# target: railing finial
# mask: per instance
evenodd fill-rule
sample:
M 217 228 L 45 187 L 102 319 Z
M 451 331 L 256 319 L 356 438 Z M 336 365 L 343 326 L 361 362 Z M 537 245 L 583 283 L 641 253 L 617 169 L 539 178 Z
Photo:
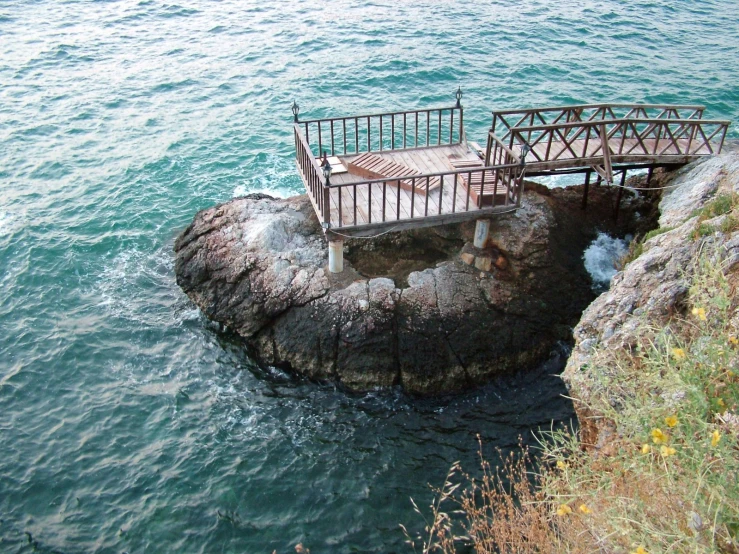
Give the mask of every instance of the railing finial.
M 461 101 L 463 94 L 461 88 L 461 86 L 459 86 L 457 91 L 456 92 L 455 97 L 456 95 L 456 106 L 457 108 L 461 108 Z
M 296 123 L 298 122 L 299 106 L 295 100 L 294 101 L 291 107 L 292 112 L 294 116 L 294 122 Z

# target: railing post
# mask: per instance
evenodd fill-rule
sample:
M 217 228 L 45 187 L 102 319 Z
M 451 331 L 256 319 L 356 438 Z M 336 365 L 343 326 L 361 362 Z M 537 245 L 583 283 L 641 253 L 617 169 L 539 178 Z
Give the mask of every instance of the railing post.
M 464 129 L 463 116 L 463 108 L 464 107 L 460 106 L 459 125 L 459 141 L 460 143 L 464 143 L 466 141 Z
M 330 227 L 330 189 L 327 185 L 322 185 L 323 193 L 322 204 L 322 208 L 323 222 Z
M 518 188 L 516 192 L 516 206 L 519 207 L 521 206 L 524 189 L 524 180 L 525 170 L 526 169 L 522 168 L 519 174 L 518 184 Z
M 585 210 L 587 205 L 589 187 L 590 183 L 591 174 L 591 170 L 587 170 L 586 173 L 583 196 L 581 207 L 582 210 Z

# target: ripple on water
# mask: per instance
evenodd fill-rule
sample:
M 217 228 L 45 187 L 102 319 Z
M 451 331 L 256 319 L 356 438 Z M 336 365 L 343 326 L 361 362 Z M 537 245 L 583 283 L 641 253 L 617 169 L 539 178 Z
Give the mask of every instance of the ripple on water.
M 426 483 L 439 484 L 454 459 L 474 469 L 477 432 L 487 448 L 515 448 L 518 436 L 571 418 L 572 409 L 556 376 L 565 353 L 555 352 L 549 366 L 460 396 L 431 400 L 410 399 L 396 390 L 357 395 L 302 380 L 274 368 L 257 368 L 233 337 L 218 333 L 182 294 L 173 278 L 172 240 L 198 210 L 252 191 L 286 197 L 304 188 L 294 170 L 291 102 L 297 99 L 304 117 L 449 104 L 458 85 L 463 86 L 467 135 L 483 143 L 493 109 L 592 101 L 685 101 L 706 103 L 711 117 L 737 118 L 739 23 L 729 2 L 679 4 L 611 0 L 585 7 L 577 2 L 456 5 L 439 1 L 388 4 L 340 0 L 329 5 L 282 2 L 98 3 L 8 0 L 0 9 L 0 81 L 6 84 L 0 108 L 0 362 L 0 520 L 0 551 L 29 549 L 28 532 L 40 552 L 121 551 L 288 552 L 300 541 L 315 552 L 384 552 L 404 550 L 398 522 L 417 527 L 408 496 L 425 506 L 431 498 Z

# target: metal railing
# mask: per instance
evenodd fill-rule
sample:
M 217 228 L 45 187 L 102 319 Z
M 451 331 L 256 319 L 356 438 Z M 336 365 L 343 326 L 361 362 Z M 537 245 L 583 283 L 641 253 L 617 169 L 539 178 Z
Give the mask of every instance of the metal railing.
M 455 144 L 464 142 L 464 118 L 462 105 L 449 107 L 359 115 L 353 116 L 299 121 L 305 140 L 316 156 L 320 156 L 325 152 L 331 155 L 349 155 L 367 152 L 376 152 Z

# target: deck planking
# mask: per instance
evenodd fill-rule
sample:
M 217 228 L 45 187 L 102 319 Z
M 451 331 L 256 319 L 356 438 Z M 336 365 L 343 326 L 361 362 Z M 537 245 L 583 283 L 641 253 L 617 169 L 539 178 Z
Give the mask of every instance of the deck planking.
M 332 227 L 350 227 L 404 220 L 419 219 L 429 216 L 457 213 L 463 211 L 474 211 L 478 209 L 472 200 L 468 203 L 467 189 L 463 186 L 460 179 L 448 175 L 442 178 L 440 186 L 428 193 L 411 191 L 396 184 L 379 183 L 367 184 L 365 177 L 355 174 L 350 171 L 331 176 L 332 187 L 330 194 Z M 414 149 L 373 152 L 378 156 L 405 166 L 412 170 L 425 174 L 448 172 L 454 169 L 449 162 L 449 157 L 476 159 L 476 154 L 469 152 L 464 145 L 457 144 Z M 358 155 L 338 156 L 346 168 Z M 356 222 L 354 216 L 354 186 L 336 186 L 356 184 Z M 341 225 L 339 226 L 339 204 L 341 204 Z

